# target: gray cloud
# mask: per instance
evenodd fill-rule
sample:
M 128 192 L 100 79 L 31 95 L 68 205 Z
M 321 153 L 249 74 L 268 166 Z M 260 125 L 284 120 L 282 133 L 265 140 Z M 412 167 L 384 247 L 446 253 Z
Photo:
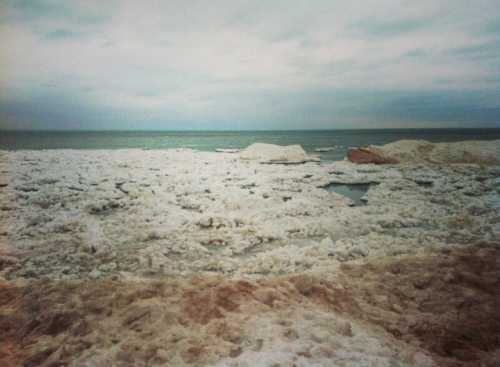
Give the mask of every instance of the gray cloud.
M 428 52 L 422 49 L 414 49 L 404 53 L 403 57 L 414 58 L 424 58 L 428 56 L 429 56 Z
M 118 2 L 40 0 L 36 1 L 5 1 L 0 6 L 0 41 L 4 46 L 0 55 L 0 128 L 143 129 L 302 128 L 441 126 L 497 126 L 500 116 L 498 65 L 498 25 L 495 0 L 478 0 L 481 4 L 472 8 L 463 0 L 424 0 L 420 1 L 366 0 L 362 4 L 350 1 L 292 1 L 255 2 L 220 0 L 214 2 L 192 1 L 150 2 L 122 1 Z
M 497 37 L 500 37 L 500 20 L 497 16 L 495 18 L 487 22 L 481 28 L 481 30 L 485 33 L 489 34 L 493 34 Z
M 452 49 L 450 52 L 458 57 L 463 57 L 471 59 L 480 60 L 496 59 L 500 59 L 499 49 L 500 43 L 495 41 L 490 41 L 484 43 L 471 45 L 469 46 L 464 46 Z
M 392 19 L 380 21 L 367 18 L 352 24 L 349 26 L 349 30 L 354 34 L 363 37 L 373 38 L 378 37 L 390 37 L 402 35 L 421 29 L 423 29 L 432 26 L 434 19 Z
M 5 0 L 5 7 L 9 10 L 7 18 L 16 21 L 20 21 L 29 22 L 42 19 L 57 20 L 70 20 L 77 24 L 98 24 L 103 22 L 108 19 L 108 15 L 103 14 L 108 9 L 105 5 L 99 8 L 86 7 L 84 1 L 79 4 L 62 0 Z
M 47 39 L 58 40 L 67 39 L 78 38 L 82 37 L 83 34 L 81 33 L 66 29 L 57 29 L 53 31 L 48 32 L 42 36 Z

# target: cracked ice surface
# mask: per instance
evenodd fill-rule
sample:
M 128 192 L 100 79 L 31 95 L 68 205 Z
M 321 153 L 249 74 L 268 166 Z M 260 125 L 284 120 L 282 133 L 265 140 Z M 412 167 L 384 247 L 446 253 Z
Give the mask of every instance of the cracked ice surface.
M 499 241 L 499 166 L 483 167 L 476 165 L 396 165 L 388 166 L 356 165 L 345 161 L 329 163 L 310 162 L 300 165 L 265 165 L 252 161 L 243 161 L 233 154 L 183 150 L 64 150 L 0 152 L 0 213 L 0 240 L 20 262 L 3 275 L 8 279 L 42 277 L 67 279 L 113 277 L 124 278 L 221 273 L 233 277 L 257 277 L 270 274 L 284 274 L 335 267 L 342 262 L 370 256 L 388 256 L 416 253 L 423 250 L 488 241 Z M 375 183 L 366 194 L 367 206 L 353 207 L 350 199 L 322 188 L 333 183 Z

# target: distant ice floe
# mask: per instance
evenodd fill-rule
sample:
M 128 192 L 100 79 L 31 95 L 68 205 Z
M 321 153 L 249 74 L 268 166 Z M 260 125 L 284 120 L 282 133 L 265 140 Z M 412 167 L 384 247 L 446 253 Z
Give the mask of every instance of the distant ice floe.
M 240 149 L 232 148 L 217 148 L 216 147 L 215 152 L 224 153 L 239 153 L 240 151 Z
M 339 148 L 338 146 L 334 146 L 330 147 L 322 147 L 314 149 L 315 152 L 328 152 L 333 151 Z

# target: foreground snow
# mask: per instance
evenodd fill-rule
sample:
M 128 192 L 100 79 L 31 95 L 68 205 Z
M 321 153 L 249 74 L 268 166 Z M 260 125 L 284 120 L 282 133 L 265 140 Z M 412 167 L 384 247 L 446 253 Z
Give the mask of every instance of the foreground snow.
M 44 345 L 54 348 L 34 365 L 62 360 L 71 363 L 138 365 L 279 365 L 400 366 L 465 365 L 490 358 L 488 342 L 465 352 L 463 346 L 444 347 L 439 339 L 434 345 L 423 342 L 421 336 L 429 337 L 423 328 L 418 336 L 414 324 L 420 318 L 456 337 L 451 320 L 426 318 L 419 313 L 439 316 L 447 307 L 469 317 L 469 312 L 482 312 L 484 317 L 492 317 L 486 273 L 460 263 L 460 255 L 479 259 L 485 272 L 500 239 L 500 166 L 415 164 L 379 166 L 353 164 L 345 161 L 329 163 L 308 162 L 300 165 L 266 165 L 257 160 L 244 160 L 234 153 L 197 152 L 190 150 L 135 150 L 95 151 L 56 150 L 0 152 L 0 273 L 8 290 L 19 295 L 2 301 L 9 311 L 17 309 L 9 302 L 17 298 L 19 318 L 26 317 L 28 330 L 33 312 L 22 309 L 32 303 L 57 304 L 58 294 L 72 294 L 46 320 L 49 326 L 26 332 L 38 341 L 30 347 L 3 353 L 10 358 L 34 358 Z M 353 206 L 351 200 L 322 188 L 330 183 L 374 183 L 365 196 L 367 206 Z M 482 310 L 474 309 L 456 311 L 469 297 L 482 300 Z M 151 337 L 158 345 L 154 351 L 145 352 L 141 343 Z M 64 356 L 65 343 L 88 345 Z M 482 319 L 469 327 L 474 333 L 485 326 Z M 85 334 L 74 330 L 80 321 L 87 323 Z M 477 280 L 465 284 L 462 273 Z M 96 305 L 83 306 L 86 296 Z M 74 306 L 77 316 L 66 315 Z M 99 322 L 107 327 L 96 333 Z M 439 269 L 447 261 L 456 265 L 446 267 Z M 403 319 L 406 311 L 414 320 Z M 101 303 L 102 311 L 92 311 Z

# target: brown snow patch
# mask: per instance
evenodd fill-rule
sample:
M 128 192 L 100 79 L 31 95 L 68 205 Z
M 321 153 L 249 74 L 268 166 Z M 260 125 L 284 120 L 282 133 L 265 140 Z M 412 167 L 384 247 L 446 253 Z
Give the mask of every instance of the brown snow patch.
M 26 286 L 0 285 L 0 365 L 46 366 L 89 363 L 97 366 L 114 365 L 148 366 L 165 364 L 203 366 L 226 360 L 248 358 L 273 349 L 275 345 L 288 345 L 291 352 L 290 361 L 325 360 L 340 358 L 351 349 L 362 348 L 358 334 L 374 335 L 393 349 L 379 353 L 401 357 L 408 365 L 418 365 L 420 360 L 431 361 L 431 356 L 439 366 L 493 366 L 494 349 L 498 344 L 499 315 L 495 308 L 499 289 L 495 269 L 495 246 L 486 246 L 448 252 L 369 261 L 362 264 L 345 264 L 338 273 L 303 274 L 250 281 L 246 280 L 230 280 L 223 277 L 196 277 L 187 280 L 165 279 L 145 282 L 91 281 L 71 283 L 39 280 Z M 256 334 L 256 325 L 267 326 L 274 337 L 266 339 Z

